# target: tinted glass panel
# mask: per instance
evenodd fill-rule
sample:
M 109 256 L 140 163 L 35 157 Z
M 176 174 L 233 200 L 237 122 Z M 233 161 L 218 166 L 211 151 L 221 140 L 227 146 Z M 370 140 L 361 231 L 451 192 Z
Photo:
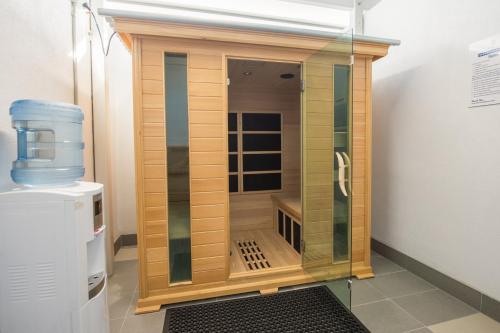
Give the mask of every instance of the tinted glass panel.
M 242 116 L 243 131 L 281 131 L 281 118 L 280 114 L 272 114 L 250 113 L 244 113 Z
M 301 245 L 301 226 L 297 223 L 294 220 L 293 225 L 293 246 L 296 251 L 296 252 L 301 253 Z
M 336 152 L 343 152 L 348 154 L 350 150 L 349 143 L 349 126 L 350 111 L 349 113 L 350 101 L 349 97 L 351 85 L 350 78 L 350 66 L 346 65 L 335 65 L 334 70 L 334 85 L 335 107 L 334 125 L 335 139 L 343 134 L 343 140 L 336 140 L 335 147 Z M 333 231 L 334 235 L 333 244 L 333 251 L 334 261 L 343 261 L 349 259 L 350 228 L 349 218 L 350 210 L 350 206 L 349 197 L 346 197 L 341 191 L 338 177 L 336 177 L 334 191 L 334 226 Z M 334 158 L 335 162 L 334 166 L 335 172 L 338 174 L 339 167 L 337 158 Z
M 274 174 L 253 174 L 243 175 L 243 190 L 246 191 L 275 190 L 281 189 L 281 173 L 276 173 Z
M 191 258 L 190 201 L 189 166 L 188 114 L 187 101 L 187 59 L 186 55 L 165 54 L 165 116 L 167 137 L 166 144 L 167 148 L 168 202 L 168 242 L 170 283 L 191 281 Z
M 229 113 L 228 116 L 228 131 L 237 131 L 237 114 L 235 113 Z
M 238 155 L 234 155 L 232 154 L 230 155 L 229 156 L 229 172 L 237 172 L 238 170 Z
M 228 139 L 228 150 L 231 152 L 237 152 L 237 134 L 229 134 Z
M 281 134 L 243 134 L 243 151 L 281 151 Z
M 229 175 L 229 191 L 232 192 L 238 192 L 238 176 L 236 175 Z
M 281 170 L 281 154 L 243 154 L 243 171 L 264 171 L 277 170 Z
M 284 236 L 284 216 L 282 211 L 280 210 L 278 210 L 278 233 L 282 236 Z
M 286 241 L 290 244 L 292 244 L 292 221 L 290 217 L 286 215 L 285 216 L 285 237 Z

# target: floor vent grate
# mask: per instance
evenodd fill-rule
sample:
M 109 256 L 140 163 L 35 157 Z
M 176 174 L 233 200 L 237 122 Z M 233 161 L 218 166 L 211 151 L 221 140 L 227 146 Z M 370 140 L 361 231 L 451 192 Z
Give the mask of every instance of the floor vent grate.
M 246 266 L 249 270 L 260 270 L 264 269 L 271 268 L 271 265 L 262 251 L 255 240 L 239 240 L 235 241 L 240 255 L 244 262 Z

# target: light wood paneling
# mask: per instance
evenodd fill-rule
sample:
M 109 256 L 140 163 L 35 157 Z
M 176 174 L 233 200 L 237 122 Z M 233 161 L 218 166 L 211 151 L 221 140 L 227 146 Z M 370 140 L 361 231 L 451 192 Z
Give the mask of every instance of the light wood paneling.
M 165 165 L 145 165 L 144 168 L 144 178 L 147 179 L 162 179 L 166 177 L 166 172 Z
M 158 220 L 156 221 L 144 221 L 144 234 L 146 235 L 163 234 L 167 232 L 166 223 L 166 221 L 162 220 Z M 168 244 L 163 244 L 166 245 Z
M 222 138 L 191 138 L 190 143 L 190 152 L 204 152 L 219 153 L 223 151 L 225 147 L 226 140 Z
M 168 267 L 166 264 L 165 266 L 166 260 L 163 261 L 147 263 L 147 269 L 148 277 L 155 276 L 163 276 L 167 275 L 168 271 Z
M 162 193 L 166 192 L 166 180 L 164 179 L 148 179 L 144 178 L 143 180 L 144 188 L 144 193 Z
M 191 198 L 191 203 L 195 206 L 205 205 L 224 204 L 226 201 L 227 196 L 227 192 L 225 191 L 216 191 L 212 192 L 198 192 L 192 193 Z
M 274 230 L 270 229 L 261 229 L 257 230 L 251 230 L 231 232 L 231 248 L 232 252 L 231 261 L 231 273 L 232 275 L 244 272 L 252 272 L 255 270 L 250 270 L 239 254 L 240 251 L 236 243 L 238 241 L 255 241 L 271 266 L 271 269 L 266 269 L 266 271 L 292 266 L 299 266 L 301 263 L 301 257 L 288 245 L 284 239 L 277 236 Z
M 307 87 L 303 98 L 304 107 L 302 111 L 303 125 L 303 148 L 304 154 L 303 169 L 303 185 L 302 190 L 304 202 L 302 215 L 303 227 L 303 238 L 305 242 L 306 250 L 303 255 L 304 261 L 304 268 L 309 269 L 329 265 L 333 262 L 332 254 L 333 250 L 333 229 L 332 225 L 333 215 L 332 209 L 333 197 L 333 179 L 332 175 L 333 165 L 332 153 L 333 129 L 332 101 L 333 97 L 333 84 L 321 85 L 325 82 L 333 82 L 332 66 L 335 60 L 321 53 L 310 57 L 304 65 L 305 80 Z M 315 88 L 318 84 L 321 88 Z
M 352 256 L 353 264 L 371 269 L 370 256 L 371 216 L 371 116 L 371 66 L 372 58 L 363 56 L 355 56 L 353 69 L 354 83 L 353 108 L 353 135 L 352 174 Z
M 165 114 L 163 109 L 150 109 L 144 108 L 143 111 L 143 119 L 144 123 L 159 123 L 163 124 L 165 120 Z
M 156 234 L 152 235 L 147 235 L 143 238 L 145 238 L 145 248 L 147 249 L 154 248 L 165 247 L 168 242 L 167 241 L 167 235 L 165 234 Z
M 190 140 L 191 213 L 192 222 L 191 227 L 191 242 L 193 249 L 192 262 L 193 284 L 221 281 L 225 280 L 227 273 L 227 215 L 228 206 L 227 183 L 227 165 L 225 157 L 227 153 L 225 134 L 227 130 L 224 101 L 225 91 L 224 79 L 223 54 L 199 54 L 195 52 L 189 53 L 188 70 L 189 91 L 188 89 Z
M 190 113 L 190 120 L 191 124 L 202 124 L 206 125 L 207 124 L 211 124 L 222 125 L 223 123 L 223 115 L 221 112 L 215 111 L 204 111 L 192 110 Z
M 190 109 L 198 110 L 199 111 L 215 111 L 222 110 L 223 108 L 223 101 L 221 97 L 205 96 L 207 97 L 195 96 L 190 97 L 189 101 L 190 107 Z
M 143 92 L 146 94 L 153 94 L 162 95 L 163 93 L 163 82 L 160 80 L 143 79 L 142 82 Z
M 163 124 L 161 123 L 147 123 L 145 122 L 143 126 L 143 135 L 146 137 L 161 137 L 161 139 L 164 139 L 165 135 L 165 129 Z M 163 144 L 165 144 L 164 141 Z
M 166 215 L 166 207 L 164 206 L 162 207 L 146 207 L 145 210 L 145 220 L 148 221 L 163 221 Z
M 191 228 L 192 232 L 200 232 L 213 231 L 224 230 L 225 228 L 226 221 L 225 217 L 214 217 L 216 218 L 211 218 L 193 219 L 192 221 Z
M 139 260 L 148 264 L 141 264 L 141 268 L 147 280 L 141 278 L 141 297 L 152 291 L 154 286 L 163 287 L 167 284 L 168 278 L 160 284 L 158 279 L 162 276 L 168 277 L 168 261 L 167 250 L 168 236 L 166 188 L 166 149 L 164 103 L 163 64 L 163 53 L 149 50 L 143 46 L 141 41 L 140 58 L 140 62 L 136 67 L 139 71 L 134 80 L 141 87 L 135 90 L 135 96 L 136 108 L 134 125 L 136 129 L 136 156 L 136 171 L 141 170 L 136 175 L 137 182 L 142 184 L 137 193 L 139 223 L 143 220 L 138 237 L 138 242 L 144 244 L 140 252 Z M 151 277 L 155 277 L 155 283 L 151 282 Z
M 212 55 L 203 54 L 199 54 L 193 53 L 195 54 L 190 54 L 190 68 L 193 69 L 201 69 L 218 70 L 222 70 L 222 62 L 220 57 Z
M 166 161 L 166 152 L 165 150 L 161 150 L 159 151 L 143 151 L 142 154 L 142 161 L 143 165 L 165 165 Z
M 208 179 L 204 178 L 206 179 L 192 179 L 191 182 L 191 189 L 192 193 L 197 192 L 223 191 L 227 190 L 226 189 L 226 184 L 227 180 L 224 178 L 214 178 Z
M 224 269 L 225 267 L 225 256 L 218 256 L 216 257 L 210 257 L 197 259 L 193 259 L 192 262 L 192 269 L 193 273 L 196 273 L 202 271 L 206 271 Z
M 147 288 L 150 290 L 159 290 L 166 289 L 168 286 L 168 280 L 169 280 L 168 276 L 164 275 L 165 276 L 160 276 L 148 277 L 147 280 Z
M 194 294 L 190 296 L 175 295 L 175 300 L 199 298 L 209 294 L 198 292 L 212 288 L 223 288 L 210 291 L 210 296 L 272 287 L 312 281 L 302 275 L 264 279 L 251 279 L 236 282 L 227 280 L 229 263 L 229 212 L 227 190 L 227 101 L 225 80 L 226 76 L 225 56 L 273 59 L 279 61 L 303 61 L 311 55 L 311 47 L 319 45 L 318 40 L 308 43 L 307 39 L 299 38 L 304 48 L 284 48 L 285 44 L 291 47 L 290 40 L 277 43 L 280 47 L 270 45 L 278 40 L 274 37 L 236 34 L 242 43 L 230 43 L 198 39 L 194 41 L 188 39 L 133 37 L 134 91 L 134 122 L 136 165 L 138 241 L 140 276 L 140 305 L 145 306 L 171 301 L 170 295 L 181 291 Z M 191 178 L 191 197 L 193 281 L 192 285 L 168 287 L 168 234 L 166 190 L 166 165 L 163 81 L 163 56 L 165 52 L 188 53 L 190 152 L 190 166 L 195 171 Z M 331 164 L 331 140 L 324 137 L 332 120 L 331 113 L 324 110 L 331 105 L 331 81 L 321 68 L 328 65 L 324 57 L 309 58 L 311 66 L 306 82 L 314 96 L 303 105 L 308 111 L 304 119 L 304 130 L 310 130 L 309 143 L 305 148 L 310 168 L 315 174 L 305 178 L 304 192 L 313 193 L 308 203 L 312 208 L 308 213 L 313 227 L 309 235 L 316 238 L 311 243 L 313 253 L 321 254 L 332 250 L 323 244 L 331 232 L 332 210 L 321 206 L 331 198 L 332 180 L 325 171 Z M 371 153 L 371 57 L 357 56 L 354 65 L 353 111 L 355 119 L 353 146 L 353 247 L 352 254 L 354 271 L 365 274 L 370 271 L 369 265 Z M 235 89 L 233 96 L 242 111 L 249 111 L 257 105 L 260 110 L 289 112 L 300 106 L 300 96 L 282 92 L 279 98 L 269 98 L 274 93 L 256 87 L 253 92 Z M 284 166 L 296 166 L 284 172 L 283 187 L 289 189 L 300 187 L 300 159 L 298 154 L 283 154 Z M 297 118 L 283 117 L 284 150 L 293 150 L 293 144 L 287 144 L 292 137 L 300 148 L 300 127 Z M 388 49 L 386 45 L 376 50 L 367 45 L 356 45 L 357 54 L 377 52 L 376 58 Z M 248 218 L 248 212 L 241 214 L 241 225 L 265 225 L 270 222 L 253 215 L 252 219 L 261 221 L 255 224 Z M 123 21 L 122 27 L 138 27 L 133 23 Z M 250 39 L 261 45 L 243 45 Z M 233 32 L 218 37 L 235 36 Z M 179 34 L 181 30 L 167 30 Z M 338 274 L 339 268 L 331 268 Z M 329 58 L 341 61 L 339 57 Z
M 192 152 L 191 155 L 196 158 L 193 158 L 192 166 L 193 165 L 224 165 L 226 160 L 226 156 L 225 154 L 221 152 L 217 153 L 207 152 Z
M 162 70 L 163 66 L 151 66 L 142 64 L 142 79 L 149 80 L 157 80 L 162 81 L 163 79 L 163 72 Z
M 211 257 L 219 256 L 223 256 L 227 253 L 226 249 L 225 244 L 226 243 L 223 242 L 219 243 L 214 244 L 214 243 L 207 245 L 196 245 L 192 246 L 192 259 Z
M 167 247 L 161 247 L 159 248 L 153 248 L 147 249 L 146 254 L 148 263 L 149 262 L 162 261 L 166 261 L 168 256 L 168 252 Z
M 223 268 L 221 269 L 203 271 L 199 271 L 193 272 L 192 277 L 193 275 L 193 284 L 200 284 L 211 283 L 219 281 L 224 281 L 226 278 L 226 269 Z
M 192 244 L 193 246 L 200 245 L 206 245 L 220 243 L 225 242 L 225 234 L 224 230 L 217 230 L 217 231 L 195 232 L 192 233 Z

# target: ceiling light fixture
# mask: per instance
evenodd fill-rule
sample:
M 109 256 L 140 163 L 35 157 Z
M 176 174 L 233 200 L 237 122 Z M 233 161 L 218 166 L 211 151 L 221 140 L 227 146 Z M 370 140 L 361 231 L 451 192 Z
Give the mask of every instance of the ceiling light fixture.
M 252 74 L 252 72 L 250 71 L 247 71 L 243 72 L 243 75 L 246 76 L 251 76 Z

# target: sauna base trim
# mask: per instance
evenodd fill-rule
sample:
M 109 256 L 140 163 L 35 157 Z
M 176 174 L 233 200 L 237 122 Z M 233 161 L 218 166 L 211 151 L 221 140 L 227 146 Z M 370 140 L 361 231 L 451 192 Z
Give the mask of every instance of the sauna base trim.
M 358 280 L 360 280 L 372 278 L 375 276 L 374 273 L 371 272 L 367 273 L 357 274 L 355 275 Z
M 151 313 L 160 311 L 161 305 L 151 305 L 153 306 L 136 307 L 135 314 L 137 315 Z
M 372 266 L 364 266 L 363 263 L 358 264 L 354 263 L 353 262 L 352 270 L 352 274 L 359 280 L 367 279 L 372 278 L 375 276 L 373 271 Z
M 262 289 L 259 291 L 261 295 L 267 295 L 274 294 L 278 293 L 278 288 L 271 288 L 267 289 Z
M 136 314 L 153 312 L 155 308 L 159 311 L 161 305 L 171 304 L 190 301 L 194 301 L 212 298 L 251 292 L 257 292 L 264 293 L 269 290 L 312 283 L 316 283 L 321 280 L 321 276 L 325 274 L 324 271 L 319 270 L 315 273 L 310 273 L 301 269 L 295 272 L 286 272 L 270 274 L 250 278 L 245 276 L 240 279 L 233 279 L 205 285 L 194 286 L 190 289 L 183 288 L 178 290 L 174 287 L 161 290 L 154 291 L 155 295 L 143 298 L 139 298 L 137 302 Z M 353 266 L 352 271 L 353 276 L 372 273 L 371 266 Z M 339 269 L 341 272 L 346 270 Z

